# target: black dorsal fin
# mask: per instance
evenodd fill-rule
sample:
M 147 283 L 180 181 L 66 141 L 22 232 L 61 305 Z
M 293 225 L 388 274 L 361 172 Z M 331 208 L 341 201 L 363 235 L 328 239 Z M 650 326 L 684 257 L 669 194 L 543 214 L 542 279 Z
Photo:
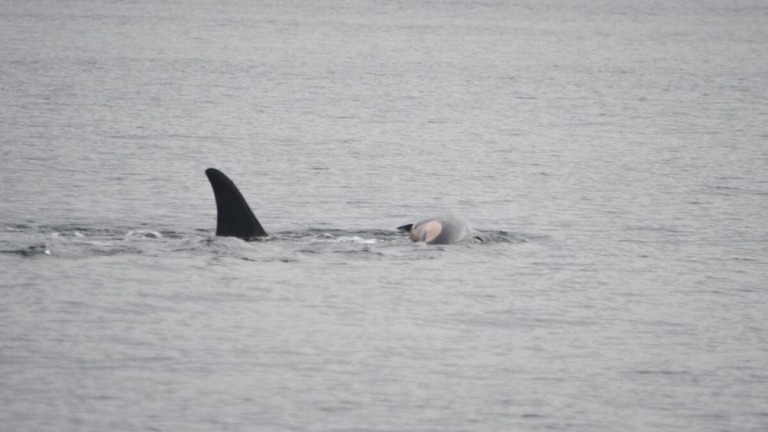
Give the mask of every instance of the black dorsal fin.
M 235 184 L 224 174 L 214 168 L 210 168 L 205 171 L 213 190 L 217 207 L 217 222 L 216 235 L 245 239 L 268 236 L 255 216 Z
M 413 224 L 408 224 L 406 225 L 405 225 L 397 227 L 398 230 L 410 233 L 413 226 Z

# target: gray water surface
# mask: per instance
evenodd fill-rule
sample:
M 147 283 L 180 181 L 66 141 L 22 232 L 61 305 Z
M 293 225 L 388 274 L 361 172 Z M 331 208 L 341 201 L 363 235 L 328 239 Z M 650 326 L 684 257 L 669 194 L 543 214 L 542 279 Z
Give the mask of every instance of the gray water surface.
M 562 431 L 765 431 L 768 420 L 768 6 L 760 1 L 347 2 L 173 2 L 76 2 L 1 2 L 0 28 L 0 429 L 12 431 L 214 431 L 445 431 L 555 430 Z M 257 243 L 215 237 L 215 203 L 203 170 L 218 167 L 237 183 L 271 237 Z M 394 227 L 439 214 L 460 214 L 496 241 L 445 246 L 414 245 Z

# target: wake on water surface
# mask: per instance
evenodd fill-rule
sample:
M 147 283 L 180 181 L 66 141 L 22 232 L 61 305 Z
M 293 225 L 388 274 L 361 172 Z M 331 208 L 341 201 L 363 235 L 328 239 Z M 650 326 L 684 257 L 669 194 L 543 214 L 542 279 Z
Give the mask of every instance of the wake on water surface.
M 86 227 L 78 225 L 26 225 L 19 224 L 2 226 L 0 238 L 0 253 L 25 257 L 35 257 L 84 258 L 94 256 L 133 255 L 168 256 L 185 253 L 241 255 L 245 259 L 254 250 L 267 245 L 295 249 L 300 253 L 369 253 L 373 250 L 384 250 L 390 248 L 412 248 L 422 246 L 433 248 L 446 248 L 446 246 L 435 246 L 412 243 L 408 236 L 396 230 L 373 230 L 311 229 L 273 233 L 268 236 L 247 241 L 229 237 L 217 237 L 211 230 L 203 229 L 180 231 L 165 229 L 154 229 L 148 226 L 132 227 L 117 226 L 111 227 Z M 531 240 L 532 236 L 502 231 L 483 231 L 491 241 L 485 242 L 474 240 L 447 247 L 460 247 L 470 245 L 506 244 L 522 243 Z

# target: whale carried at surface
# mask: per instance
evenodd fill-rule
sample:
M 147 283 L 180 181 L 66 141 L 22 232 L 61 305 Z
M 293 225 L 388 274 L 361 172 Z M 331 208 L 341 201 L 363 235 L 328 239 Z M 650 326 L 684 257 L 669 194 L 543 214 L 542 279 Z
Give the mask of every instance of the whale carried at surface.
M 417 242 L 423 242 L 429 244 L 451 244 L 473 239 L 483 241 L 489 241 L 487 236 L 471 228 L 467 221 L 463 219 L 455 217 L 434 217 L 421 220 L 414 224 L 409 224 L 398 227 L 398 230 L 404 231 L 408 233 L 412 241 Z
M 214 168 L 210 168 L 205 171 L 213 190 L 217 208 L 217 219 L 216 236 L 235 237 L 246 240 L 267 236 L 267 232 L 263 228 L 235 184 L 225 174 Z M 407 224 L 397 228 L 402 231 L 407 232 L 412 241 L 430 244 L 451 244 L 473 239 L 484 241 L 488 240 L 487 236 L 472 229 L 467 222 L 462 219 L 454 217 L 441 217 L 424 219 L 414 224 Z

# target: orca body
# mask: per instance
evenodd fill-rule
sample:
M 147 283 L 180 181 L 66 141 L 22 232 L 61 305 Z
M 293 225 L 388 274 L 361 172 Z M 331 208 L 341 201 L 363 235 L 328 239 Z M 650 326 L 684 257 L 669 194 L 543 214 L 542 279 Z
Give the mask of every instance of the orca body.
M 413 242 L 422 242 L 432 245 L 437 245 L 452 244 L 474 239 L 482 241 L 488 241 L 487 236 L 472 229 L 466 221 L 462 219 L 454 217 L 444 217 L 438 218 L 434 217 L 421 220 L 414 224 L 409 224 L 397 228 L 397 229 L 408 233 Z
M 217 209 L 217 219 L 216 236 L 234 237 L 246 240 L 268 236 L 235 184 L 225 174 L 214 168 L 210 168 L 205 171 L 214 193 Z M 397 229 L 407 232 L 413 241 L 436 245 L 451 244 L 473 239 L 487 241 L 488 237 L 472 229 L 467 222 L 462 219 L 453 217 L 424 219 L 414 224 L 403 225 Z

